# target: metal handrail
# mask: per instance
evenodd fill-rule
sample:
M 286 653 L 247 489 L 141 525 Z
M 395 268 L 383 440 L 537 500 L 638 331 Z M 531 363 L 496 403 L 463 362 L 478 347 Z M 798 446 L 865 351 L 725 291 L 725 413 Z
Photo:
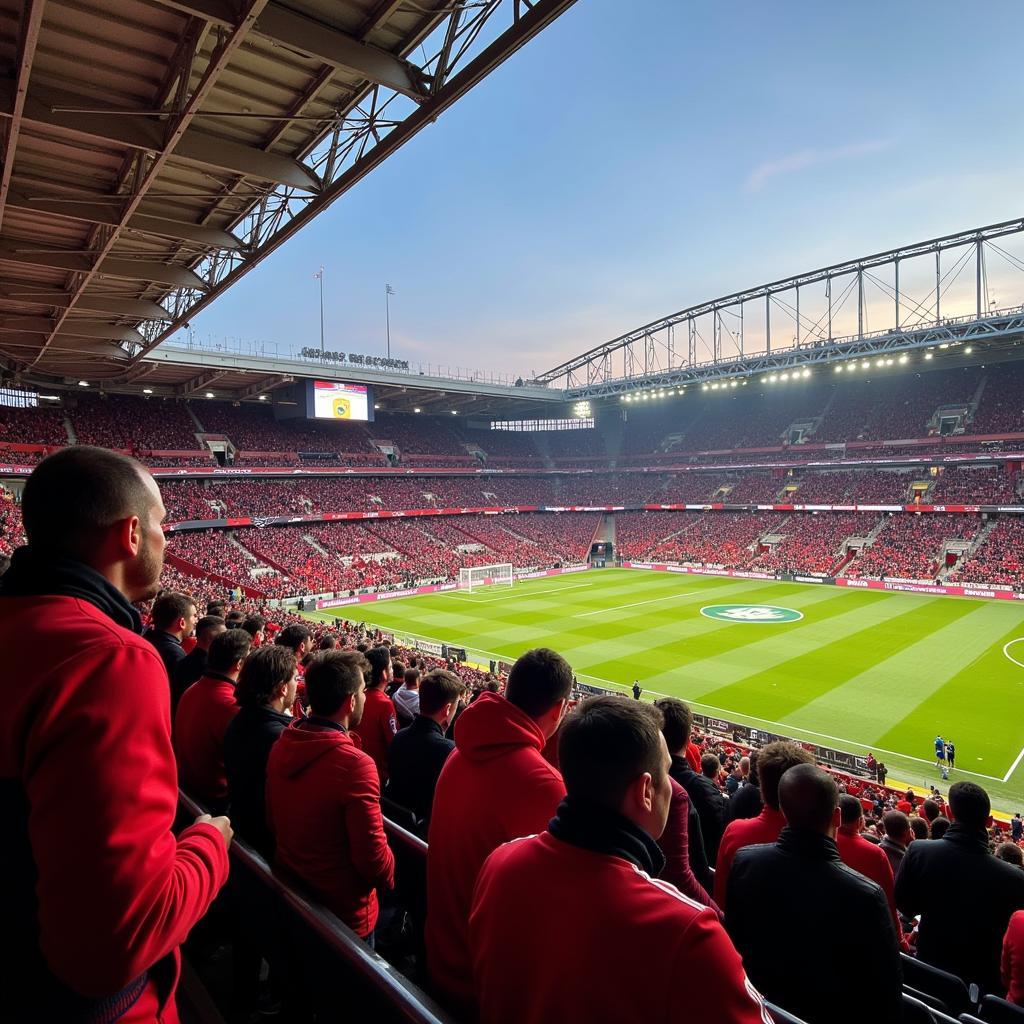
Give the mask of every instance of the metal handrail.
M 230 848 L 231 858 L 265 885 L 320 939 L 365 982 L 388 1000 L 402 1018 L 412 1024 L 453 1024 L 452 1018 L 430 997 L 381 957 L 375 953 L 350 929 L 330 911 L 285 883 L 275 875 L 266 860 L 244 842 L 235 837 Z M 191 819 L 204 813 L 204 808 L 179 789 L 179 805 Z M 399 826 L 389 823 L 396 833 L 404 833 L 399 839 L 411 846 L 422 844 L 425 853 L 426 845 Z

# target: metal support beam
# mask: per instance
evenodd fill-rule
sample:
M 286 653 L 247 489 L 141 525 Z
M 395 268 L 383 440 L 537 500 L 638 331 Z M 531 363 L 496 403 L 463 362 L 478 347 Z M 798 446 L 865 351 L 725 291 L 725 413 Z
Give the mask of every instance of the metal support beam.
M 204 390 L 233 371 L 227 369 L 221 370 L 205 371 L 183 384 L 174 386 L 173 390 L 176 395 L 183 396 L 188 396 Z
M 24 102 L 23 123 L 49 129 L 55 129 L 153 154 L 163 153 L 166 127 L 160 115 L 149 117 L 132 116 L 130 111 L 62 90 L 47 87 L 34 89 Z M 208 167 L 314 192 L 320 188 L 320 181 L 311 171 L 295 160 L 190 129 L 182 132 L 175 145 L 175 156 Z M 0 116 L 7 115 L 15 95 L 14 83 L 0 81 Z
M 184 322 L 199 313 L 217 296 L 246 274 L 379 165 L 406 142 L 427 126 L 513 54 L 574 4 L 576 0 L 538 0 L 525 10 L 518 4 L 511 24 L 463 66 L 437 87 L 437 91 L 384 135 L 374 130 L 359 142 L 359 155 L 309 202 L 289 218 L 281 217 L 262 233 L 249 258 L 232 262 L 228 271 L 209 275 L 215 279 L 209 292 L 202 296 L 181 293 L 168 299 L 174 318 L 165 330 L 152 333 L 146 345 L 134 358 L 141 359 L 174 334 Z M 485 5 L 482 12 L 489 15 L 494 7 Z
M 427 77 L 413 64 L 382 49 L 368 44 L 336 27 L 298 13 L 282 4 L 268 3 L 254 25 L 253 34 L 263 36 L 288 49 L 295 50 L 370 82 L 389 88 L 421 102 L 427 95 Z M 233 27 L 235 21 L 226 5 L 212 0 L 157 0 L 166 6 L 211 22 L 223 28 Z
M 11 180 L 33 61 L 42 21 L 45 0 L 29 0 L 21 14 L 21 33 L 16 60 L 16 75 L 11 87 L 13 91 L 13 102 L 10 109 L 10 119 L 0 156 L 3 165 L 0 171 L 0 227 L 2 223 Z
M 244 0 L 238 21 L 233 28 L 224 35 L 194 89 L 185 101 L 181 112 L 169 126 L 163 150 L 151 160 L 144 171 L 139 167 L 140 174 L 131 199 L 125 207 L 121 224 L 108 231 L 100 253 L 91 266 L 77 281 L 72 301 L 58 316 L 58 329 L 81 295 L 96 276 L 102 272 L 117 275 L 117 268 L 111 269 L 111 261 L 107 257 L 130 219 L 137 211 L 139 205 L 170 159 L 222 73 L 246 38 L 256 20 L 267 4 L 267 0 Z M 29 367 L 36 365 L 43 356 L 57 331 L 40 348 Z M 208 287 L 198 276 L 180 268 L 165 268 L 199 280 L 201 289 Z M 174 287 L 196 287 L 189 285 L 164 281 Z M 162 281 L 159 276 L 154 275 L 143 278 L 147 280 Z
M 129 195 L 113 196 L 98 194 L 91 198 L 86 196 L 79 198 L 28 191 L 15 187 L 10 190 L 7 207 L 31 213 L 41 212 L 61 218 L 111 226 L 116 226 L 121 220 L 120 209 L 129 199 Z M 241 250 L 243 246 L 241 241 L 231 233 L 214 228 L 156 215 L 137 213 L 129 219 L 127 226 L 130 230 L 156 236 L 195 242 L 208 247 L 229 250 Z

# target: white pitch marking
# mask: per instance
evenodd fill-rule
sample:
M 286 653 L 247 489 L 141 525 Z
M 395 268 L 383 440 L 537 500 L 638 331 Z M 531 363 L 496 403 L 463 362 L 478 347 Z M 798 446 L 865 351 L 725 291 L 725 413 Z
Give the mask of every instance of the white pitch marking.
M 517 590 L 510 594 L 503 594 L 497 597 L 475 599 L 466 595 L 453 594 L 452 596 L 475 604 L 500 602 L 515 597 L 527 598 L 538 594 L 555 593 L 592 586 L 592 583 L 582 583 L 569 586 L 550 588 L 539 590 L 527 590 L 524 594 Z
M 619 611 L 630 608 L 654 603 L 658 603 L 673 599 L 688 594 L 695 593 L 695 591 L 681 591 L 664 597 L 608 608 L 604 608 L 594 611 L 583 613 L 576 617 L 585 617 Z
M 1008 781 L 1014 773 L 1024 758 L 1024 748 L 1022 748 L 1008 771 L 1002 780 L 1004 783 Z
M 1009 653 L 1009 648 L 1016 644 L 1024 643 L 1024 636 L 1010 641 L 1005 644 L 1002 650 L 1004 655 L 1013 663 L 1024 669 L 1024 662 L 1019 661 Z

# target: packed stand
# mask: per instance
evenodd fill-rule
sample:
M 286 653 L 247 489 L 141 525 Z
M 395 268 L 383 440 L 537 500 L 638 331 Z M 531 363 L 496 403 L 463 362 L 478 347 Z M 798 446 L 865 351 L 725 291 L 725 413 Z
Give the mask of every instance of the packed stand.
M 64 420 L 64 411 L 60 409 L 41 407 L 13 407 L 0 404 L 0 442 L 15 444 L 32 444 L 50 447 L 61 447 L 68 444 L 69 440 Z M 21 462 L 28 453 L 17 453 L 16 459 Z
M 995 584 L 1020 588 L 1024 587 L 1024 520 L 1014 515 L 1000 517 L 975 552 L 948 577 L 950 582 Z
M 100 446 L 114 449 L 186 451 L 198 451 L 201 447 L 196 436 L 198 429 L 185 404 L 172 400 L 148 399 L 117 395 L 98 397 L 78 395 L 76 403 L 67 409 L 79 444 Z M 203 459 L 209 458 L 209 452 L 202 452 Z
M 942 565 L 941 561 L 943 542 L 949 539 L 971 540 L 977 533 L 981 525 L 978 516 L 958 513 L 954 514 L 891 514 L 874 540 L 845 570 L 846 575 L 857 577 L 923 580 L 934 581 Z
M 793 515 L 778 529 L 783 538 L 749 564 L 752 568 L 775 572 L 795 572 L 829 575 L 844 556 L 843 543 L 849 536 L 868 533 L 874 524 L 874 516 L 824 512 Z
M 945 468 L 928 495 L 927 502 L 935 504 L 1015 504 L 1021 500 L 1016 488 L 1017 478 L 1000 466 L 979 468 Z
M 991 434 L 1024 432 L 1024 367 L 1018 365 L 994 364 L 988 367 L 986 384 L 973 419 L 967 429 L 970 434 Z

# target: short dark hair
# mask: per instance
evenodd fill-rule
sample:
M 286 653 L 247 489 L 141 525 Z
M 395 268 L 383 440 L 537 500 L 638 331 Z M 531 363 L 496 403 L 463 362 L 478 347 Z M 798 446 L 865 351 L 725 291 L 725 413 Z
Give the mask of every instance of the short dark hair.
M 328 716 L 336 714 L 348 697 L 359 692 L 371 667 L 365 657 L 357 652 L 347 651 L 322 651 L 313 655 L 306 669 L 304 680 L 306 696 L 314 715 Z
M 722 767 L 719 758 L 714 753 L 704 753 L 701 758 L 701 772 L 704 776 L 714 779 Z
M 797 743 L 790 741 L 776 741 L 761 747 L 758 758 L 758 774 L 761 793 L 764 803 L 776 810 L 780 809 L 778 790 L 780 779 L 787 770 L 799 764 L 813 764 L 813 756 Z
M 506 699 L 534 720 L 549 711 L 558 703 L 567 699 L 572 691 L 573 673 L 569 664 L 560 654 L 548 648 L 537 648 L 526 652 L 515 661 L 509 674 L 505 690 Z
M 558 745 L 559 764 L 568 794 L 575 799 L 582 799 L 618 810 L 632 781 L 647 771 L 657 783 L 662 780 L 665 770 L 661 712 L 652 705 L 628 700 L 615 696 L 595 696 L 584 700 L 562 723 Z
M 301 624 L 294 623 L 287 626 L 279 632 L 275 640 L 275 644 L 297 651 L 300 645 L 309 641 L 312 635 L 310 630 L 305 626 Z
M 910 829 L 909 820 L 905 813 L 897 810 L 889 810 L 882 817 L 882 825 L 887 837 L 896 840 L 902 840 Z
M 922 815 L 928 822 L 932 822 L 940 815 L 941 811 L 939 804 L 935 800 L 928 798 L 923 801 L 922 806 Z
M 25 484 L 22 501 L 23 526 L 30 546 L 45 553 L 83 558 L 101 533 L 123 519 L 136 515 L 143 523 L 148 523 L 153 497 L 146 481 L 147 470 L 135 459 L 100 447 L 73 445 L 62 449 L 42 460 L 35 468 Z
M 214 638 L 226 625 L 225 621 L 221 616 L 217 615 L 207 614 L 199 619 L 196 624 L 195 631 L 197 639 L 201 641 Z
M 409 686 L 410 685 L 415 686 L 418 682 L 420 678 L 420 671 L 416 668 L 406 668 L 403 675 L 405 685 Z
M 689 706 L 677 698 L 661 698 L 653 703 L 662 712 L 664 721 L 662 729 L 670 752 L 675 753 L 686 748 L 691 736 L 693 718 Z
M 165 592 L 156 598 L 152 606 L 151 617 L 154 626 L 158 629 L 163 629 L 172 625 L 180 618 L 186 618 L 189 614 L 189 610 L 196 607 L 194 599 L 187 594 L 176 592 Z
M 259 633 L 263 632 L 266 626 L 266 619 L 262 616 L 254 614 L 247 617 L 242 621 L 241 628 L 250 633 L 251 636 L 255 638 Z
M 788 768 L 779 779 L 778 793 L 780 808 L 790 826 L 824 832 L 831 822 L 839 800 L 838 786 L 831 775 L 812 763 L 801 763 Z
M 245 660 L 251 650 L 252 638 L 248 632 L 240 629 L 231 629 L 221 633 L 214 638 L 207 653 L 206 667 L 214 671 L 225 672 L 232 668 L 237 662 Z
M 234 610 L 228 611 L 225 617 L 225 623 L 231 628 L 240 628 L 245 618 L 244 614 L 241 610 L 235 609 Z
M 931 838 L 935 840 L 942 838 L 950 826 L 949 820 L 945 817 L 940 815 L 931 822 Z
M 839 799 L 839 803 L 841 814 L 841 825 L 852 825 L 858 822 L 861 818 L 863 814 L 863 809 L 859 799 L 849 794 L 842 794 Z
M 916 815 L 909 818 L 909 824 L 916 840 L 927 839 L 929 835 L 929 831 L 928 822 L 921 817 Z
M 1020 867 L 1024 867 L 1024 853 L 1019 846 L 1010 841 L 1005 841 L 998 846 L 995 851 L 995 856 L 1006 862 Z
M 258 648 L 250 653 L 243 665 L 236 688 L 236 702 L 241 706 L 264 706 L 269 704 L 274 694 L 281 685 L 290 681 L 296 671 L 297 663 L 294 653 L 285 648 L 273 645 Z
M 967 781 L 958 781 L 950 787 L 948 797 L 949 806 L 956 822 L 970 828 L 985 828 L 991 812 L 991 804 L 987 792 L 978 784 Z
M 438 669 L 426 674 L 420 681 L 420 713 L 426 715 L 433 715 L 442 710 L 446 704 L 459 699 L 465 691 L 465 684 L 458 676 L 448 670 Z
M 376 687 L 381 680 L 382 674 L 387 672 L 390 662 L 390 647 L 381 645 L 372 647 L 365 652 L 364 656 L 370 667 L 366 681 L 368 689 Z
M 225 601 L 221 599 L 207 601 L 206 616 L 215 616 L 224 617 L 227 606 Z
M 319 651 L 335 650 L 338 646 L 338 641 L 330 634 L 322 636 L 317 646 Z

